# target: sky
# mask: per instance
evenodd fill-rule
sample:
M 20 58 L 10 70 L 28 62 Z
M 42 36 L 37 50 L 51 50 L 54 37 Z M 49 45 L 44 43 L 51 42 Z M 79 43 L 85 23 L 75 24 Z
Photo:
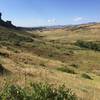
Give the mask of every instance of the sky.
M 2 12 L 2 19 L 7 20 L 11 20 L 14 25 L 27 27 L 42 26 L 60 25 L 63 25 L 78 24 L 92 22 L 100 22 L 100 0 L 0 0 L 0 12 Z

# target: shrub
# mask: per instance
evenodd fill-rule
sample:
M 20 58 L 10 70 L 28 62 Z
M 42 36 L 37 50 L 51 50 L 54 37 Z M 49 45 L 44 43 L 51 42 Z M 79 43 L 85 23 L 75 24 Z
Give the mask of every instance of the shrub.
M 0 98 L 1 96 L 1 100 L 26 100 L 27 96 L 24 90 L 25 89 L 23 89 L 18 86 L 10 85 L 12 86 L 5 87 L 5 88 L 1 94 Z M 27 98 L 27 100 L 28 100 L 28 99 Z
M 8 56 L 10 55 L 4 52 L 0 52 L 0 56 L 6 57 L 10 57 Z
M 77 100 L 77 98 L 75 94 L 71 92 L 73 91 L 70 89 L 66 89 L 65 91 L 65 86 L 64 85 L 59 87 L 58 88 L 58 89 L 52 87 L 52 85 L 47 84 L 43 83 L 45 84 L 42 83 L 38 83 L 40 84 L 34 84 L 30 85 L 32 86 L 32 91 L 33 89 L 32 94 L 33 100 Z
M 48 54 L 49 57 L 53 57 L 53 54 Z
M 12 73 L 1 64 L 0 65 L 0 75 L 7 75 Z
M 73 93 L 71 89 L 65 89 L 65 86 L 64 85 L 57 88 L 55 88 L 51 85 L 44 83 L 31 83 L 31 90 L 28 90 L 31 92 L 27 92 L 27 90 L 25 89 L 23 89 L 18 86 L 16 86 L 12 85 L 5 88 L 0 95 L 0 100 L 77 100 L 77 96 Z
M 45 63 L 40 63 L 40 66 L 45 67 L 46 67 Z
M 88 74 L 84 73 L 82 75 L 83 78 L 93 80 Z
M 73 64 L 69 65 L 75 68 L 79 68 L 79 65 L 77 64 Z
M 90 49 L 97 51 L 100 51 L 100 42 L 91 42 L 93 41 L 90 42 L 78 40 L 75 44 L 78 46 L 85 48 Z
M 72 74 L 76 74 L 75 70 L 70 68 L 65 67 L 61 67 L 56 69 L 63 72 L 66 72 Z

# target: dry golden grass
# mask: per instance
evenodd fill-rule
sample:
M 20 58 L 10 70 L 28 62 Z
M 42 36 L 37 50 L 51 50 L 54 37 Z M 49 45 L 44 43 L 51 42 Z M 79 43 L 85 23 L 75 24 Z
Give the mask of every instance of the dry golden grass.
M 66 87 L 71 88 L 73 89 L 80 98 L 80 100 L 100 100 L 100 73 L 99 75 L 100 69 L 100 52 L 85 49 L 77 47 L 73 43 L 78 40 L 99 41 L 100 41 L 100 33 L 99 35 L 100 29 L 100 24 L 96 24 L 98 25 L 82 25 L 80 29 L 75 28 L 74 30 L 68 28 L 60 29 L 54 29 L 42 31 L 43 32 L 37 31 L 33 31 L 26 33 L 22 34 L 23 32 L 16 31 L 14 30 L 10 30 L 11 33 L 15 32 L 19 34 L 27 36 L 33 39 L 35 41 L 26 42 L 28 41 L 22 42 L 20 40 L 20 45 L 17 45 L 12 42 L 9 42 L 13 44 L 8 45 L 6 44 L 2 44 L 1 42 L 5 42 L 0 40 L 0 64 L 4 65 L 2 66 L 11 72 L 11 74 L 10 75 L 0 76 L 0 89 L 2 89 L 4 85 L 4 84 L 9 83 L 18 84 L 23 87 L 25 86 L 27 87 L 30 82 L 47 82 L 55 85 L 56 86 L 63 84 L 65 84 Z M 60 71 L 57 70 L 58 67 L 62 68 L 64 67 L 73 69 L 78 74 L 73 74 Z M 93 80 L 86 79 L 82 77 L 83 72 L 84 73 L 88 73 L 93 79 Z M 0 34 L 3 32 L 9 32 L 9 29 L 1 28 Z M 14 42 L 16 39 L 17 38 L 13 38 L 15 39 Z M 76 66 L 71 66 L 74 65 Z

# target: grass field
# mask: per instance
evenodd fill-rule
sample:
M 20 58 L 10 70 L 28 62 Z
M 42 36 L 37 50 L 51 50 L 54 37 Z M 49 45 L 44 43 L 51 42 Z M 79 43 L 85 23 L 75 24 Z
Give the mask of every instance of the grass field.
M 62 29 L 45 29 L 41 31 L 37 30 L 36 31 L 32 30 L 26 30 L 28 31 L 21 30 L 17 30 L 9 29 L 0 26 L 0 89 L 3 89 L 4 84 L 16 84 L 22 87 L 29 87 L 29 83 L 32 82 L 46 82 L 50 84 L 52 84 L 56 87 L 65 84 L 66 88 L 70 88 L 75 92 L 79 99 L 80 100 L 100 100 L 100 51 L 98 51 L 80 46 L 74 44 L 79 40 L 89 42 L 94 42 L 92 43 L 98 42 L 98 47 L 100 47 L 100 24 L 85 24 L 87 25 L 82 25 L 70 27 L 66 27 Z

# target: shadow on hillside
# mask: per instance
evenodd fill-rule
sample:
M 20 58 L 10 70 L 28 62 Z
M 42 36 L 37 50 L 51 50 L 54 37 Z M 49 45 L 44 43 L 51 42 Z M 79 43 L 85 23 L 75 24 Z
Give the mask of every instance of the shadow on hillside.
M 1 64 L 0 65 L 0 77 L 2 75 L 3 76 L 11 74 L 12 73 Z

